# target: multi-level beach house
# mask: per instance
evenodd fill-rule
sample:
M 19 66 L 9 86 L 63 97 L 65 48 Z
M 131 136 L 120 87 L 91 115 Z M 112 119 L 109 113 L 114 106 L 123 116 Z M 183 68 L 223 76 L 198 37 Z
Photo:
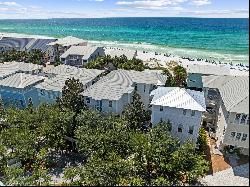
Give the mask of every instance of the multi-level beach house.
M 0 94 L 4 104 L 6 107 L 13 106 L 20 108 L 26 108 L 31 100 L 34 105 L 38 105 L 37 93 L 35 88 L 34 87 L 35 85 L 40 83 L 44 81 L 45 78 L 41 76 L 34 75 L 23 73 L 16 73 L 14 74 L 9 76 L 1 80 L 0 81 Z
M 104 50 L 102 47 L 84 46 L 71 46 L 67 51 L 60 56 L 60 59 L 63 64 L 68 65 L 79 67 L 83 67 L 89 62 L 95 59 L 100 56 L 104 56 Z
M 52 46 L 53 47 L 54 55 L 52 56 L 55 58 L 51 60 L 54 61 L 55 61 L 57 57 L 59 59 L 61 55 L 67 51 L 71 46 L 87 46 L 88 41 L 84 40 L 74 37 L 70 36 L 66 36 L 68 37 L 62 38 L 57 39 L 57 41 L 52 42 L 46 45 Z
M 85 104 L 91 108 L 95 108 L 104 113 L 110 113 L 121 114 L 124 108 L 127 104 L 131 103 L 132 99 L 132 94 L 135 90 L 140 94 L 143 104 L 144 102 L 145 107 L 149 107 L 150 101 L 150 92 L 158 86 L 162 86 L 165 84 L 167 77 L 159 73 L 147 71 L 140 72 L 136 71 L 120 70 L 121 69 L 113 71 L 85 90 L 82 94 L 85 98 Z
M 170 122 L 171 126 L 170 130 L 172 135 L 179 138 L 181 142 L 188 140 L 193 141 L 191 142 L 196 143 L 201 125 L 202 121 L 202 115 L 205 110 L 206 112 L 205 98 L 203 92 L 197 91 L 176 87 L 160 87 L 155 90 L 151 92 L 152 99 L 151 103 L 152 107 L 151 124 L 156 125 L 161 122 Z
M 53 67 L 44 71 L 43 76 L 47 77 L 44 81 L 44 82 L 38 84 L 34 87 L 37 89 L 37 93 L 39 101 L 39 103 L 55 103 L 57 98 L 62 96 L 62 90 L 65 85 L 65 81 L 70 78 L 80 79 L 79 80 L 83 85 L 83 89 L 86 89 L 93 84 L 99 80 L 102 75 L 102 74 L 105 71 L 101 70 L 80 68 L 77 68 L 72 66 L 62 65 L 58 65 L 60 66 Z
M 218 116 L 215 120 L 213 126 L 215 133 L 216 142 L 219 149 L 223 149 L 225 146 L 229 146 L 231 149 L 238 148 L 240 149 L 241 153 L 249 155 L 249 77 L 245 76 L 202 76 L 203 85 L 206 97 L 211 99 L 212 95 L 209 90 L 217 90 L 218 94 L 217 102 L 218 108 Z

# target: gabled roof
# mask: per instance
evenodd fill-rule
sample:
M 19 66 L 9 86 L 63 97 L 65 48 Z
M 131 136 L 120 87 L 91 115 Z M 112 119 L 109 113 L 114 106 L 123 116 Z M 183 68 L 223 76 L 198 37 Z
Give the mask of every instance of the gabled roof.
M 15 88 L 26 88 L 28 86 L 33 85 L 37 83 L 42 82 L 45 78 L 41 76 L 38 76 L 29 74 L 21 73 L 16 73 L 18 74 L 14 74 L 4 79 L 0 80 L 0 86 L 10 87 Z
M 49 43 L 48 45 L 55 45 L 68 46 L 82 44 L 82 43 L 86 44 L 88 42 L 85 40 L 70 36 L 66 36 L 68 37 L 61 38 L 60 37 L 57 41 Z
M 151 102 L 152 105 L 165 106 L 171 107 L 174 108 L 179 108 L 192 110 L 201 111 L 206 111 L 206 109 L 204 93 L 202 92 L 187 89 L 176 87 L 160 87 L 153 91 L 152 91 L 150 95 L 154 97 L 153 98 Z
M 249 114 L 249 77 L 245 76 L 202 76 L 203 84 L 204 87 L 213 88 L 217 88 L 219 91 L 222 98 L 224 104 L 227 110 L 227 111 L 232 112 Z
M 59 66 L 52 67 L 44 71 L 45 74 L 51 74 L 64 76 L 73 75 L 77 77 L 85 76 L 92 77 L 96 77 L 102 73 L 104 72 L 104 70 L 92 69 L 80 68 L 72 66 L 66 65 L 57 65 Z
M 134 90 L 134 83 L 140 83 L 157 85 L 158 84 L 162 84 L 166 78 L 164 75 L 158 74 L 154 72 L 147 72 L 145 71 L 141 72 L 129 70 L 115 70 L 110 73 L 101 79 L 82 93 L 83 96 L 90 97 L 96 100 L 100 100 L 104 99 L 111 100 L 119 100 L 122 96 L 123 94 L 130 93 Z
M 48 44 L 52 42 L 56 41 L 56 39 L 36 39 L 30 46 L 26 46 L 27 50 L 27 51 L 31 51 L 37 49 L 43 51 L 41 52 L 46 52 L 47 50 L 50 46 L 46 44 Z
M 87 46 L 71 46 L 67 51 L 60 56 L 60 58 L 66 58 L 70 55 L 76 55 L 83 56 L 84 59 L 88 59 L 98 48 L 99 47 Z

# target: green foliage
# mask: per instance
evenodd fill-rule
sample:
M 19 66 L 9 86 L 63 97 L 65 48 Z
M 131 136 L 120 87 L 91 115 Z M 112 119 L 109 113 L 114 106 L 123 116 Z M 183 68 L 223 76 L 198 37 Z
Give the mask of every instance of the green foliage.
M 69 109 L 79 114 L 80 110 L 84 109 L 84 99 L 82 95 L 79 94 L 83 92 L 83 84 L 78 80 L 80 79 L 76 79 L 73 77 L 74 78 L 70 78 L 65 81 L 65 85 L 62 90 L 62 97 L 60 100 L 59 104 L 64 107 Z
M 126 122 L 127 126 L 127 128 L 135 130 L 140 130 L 144 124 L 145 122 L 150 120 L 150 112 L 146 110 L 144 105 L 142 101 L 141 100 L 141 96 L 136 92 L 134 92 L 132 98 L 132 103 L 127 105 L 127 107 L 125 107 L 123 114 L 123 118 Z
M 165 85 L 167 87 L 185 87 L 187 83 L 186 82 L 187 78 L 187 74 L 186 69 L 179 65 L 178 65 L 173 68 L 173 76 L 167 68 L 161 68 L 163 72 L 161 73 L 167 76 L 168 77 L 166 82 Z
M 90 62 L 86 65 L 86 68 L 93 69 L 102 69 L 109 68 L 111 64 L 115 69 L 118 69 L 133 70 L 140 71 L 144 71 L 142 70 L 149 68 L 143 64 L 142 60 L 134 58 L 130 60 L 124 55 L 117 57 L 117 56 L 113 58 L 109 55 L 103 57 L 99 57 L 95 60 Z
M 174 79 L 174 86 L 183 87 L 185 87 L 187 83 L 186 84 L 187 77 L 187 73 L 185 68 L 179 65 L 177 67 L 176 65 L 173 69 Z
M 0 53 L 0 58 L 2 62 L 21 61 L 19 62 L 24 61 L 22 62 L 37 64 L 42 65 L 44 63 L 43 60 L 43 59 L 45 55 L 41 50 L 36 49 L 31 51 L 32 52 L 20 51 L 16 51 L 15 49 L 11 49 L 13 50 L 5 51 Z
M 204 154 L 207 148 L 207 139 L 206 132 L 204 128 L 200 128 L 199 133 L 198 140 L 197 138 L 198 149 L 200 153 Z

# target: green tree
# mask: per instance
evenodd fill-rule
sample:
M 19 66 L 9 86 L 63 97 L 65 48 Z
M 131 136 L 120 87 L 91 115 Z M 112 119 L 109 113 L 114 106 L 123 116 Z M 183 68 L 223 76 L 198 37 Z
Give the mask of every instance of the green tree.
M 132 99 L 132 103 L 127 105 L 124 110 L 123 114 L 123 118 L 127 123 L 127 128 L 135 130 L 139 130 L 142 128 L 146 121 L 149 121 L 150 117 L 150 112 L 146 110 L 144 105 L 142 101 L 141 100 L 141 96 L 135 91 L 133 94 Z
M 177 67 L 176 65 L 173 69 L 174 79 L 173 83 L 174 81 L 174 86 L 183 87 L 185 87 L 187 83 L 186 84 L 187 77 L 187 73 L 185 68 L 179 65 Z
M 60 104 L 64 107 L 65 107 L 75 112 L 75 113 L 79 113 L 85 107 L 84 103 L 84 99 L 82 95 L 81 94 L 83 91 L 83 84 L 78 80 L 80 79 L 76 79 L 73 77 L 74 78 L 70 78 L 65 81 L 65 85 L 62 90 L 62 96 Z
M 173 84 L 174 80 L 173 77 L 169 70 L 166 68 L 164 68 L 162 74 L 167 76 L 167 79 L 165 85 L 166 87 L 170 87 L 173 86 L 174 82 Z
M 207 139 L 206 132 L 204 128 L 200 128 L 199 131 L 199 135 L 197 140 L 198 148 L 199 146 L 198 151 L 203 154 L 204 154 L 207 148 Z

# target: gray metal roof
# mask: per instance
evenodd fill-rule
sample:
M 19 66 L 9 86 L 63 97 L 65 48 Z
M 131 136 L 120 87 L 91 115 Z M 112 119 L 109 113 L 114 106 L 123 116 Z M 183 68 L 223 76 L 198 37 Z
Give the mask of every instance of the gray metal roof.
M 38 83 L 43 81 L 45 78 L 41 76 L 32 75 L 30 74 L 20 73 L 16 73 L 4 79 L 0 80 L 0 86 L 10 87 L 15 88 L 22 88 L 22 89 L 27 87 Z
M 192 110 L 201 111 L 206 111 L 206 107 L 204 94 L 203 92 L 186 89 L 177 87 L 160 87 L 155 90 L 152 91 L 150 95 L 154 97 L 153 98 L 151 102 L 152 105 L 165 106 L 171 107 L 174 108 L 179 108 Z
M 6 72 L 10 71 L 14 71 L 19 72 L 17 71 L 24 72 L 29 72 L 37 70 L 41 70 L 43 66 L 30 63 L 18 62 L 12 61 L 14 62 L 8 62 L 0 63 L 0 71 L 6 71 Z
M 66 58 L 70 55 L 76 55 L 83 56 L 84 59 L 88 59 L 98 48 L 99 47 L 89 46 L 71 46 L 67 51 L 60 56 L 60 58 Z
M 69 75 L 73 75 L 77 77 L 85 76 L 92 77 L 96 77 L 102 73 L 104 72 L 104 70 L 92 69 L 80 68 L 72 66 L 66 65 L 59 65 L 57 66 L 56 66 L 44 71 L 45 74 L 63 75 L 67 76 Z
M 13 48 L 17 50 L 24 50 L 26 45 L 27 45 L 35 39 L 31 38 L 21 38 L 7 37 L 3 37 L 0 41 L 0 49 L 1 47 L 4 48 Z
M 70 36 L 68 36 L 66 37 L 57 39 L 57 41 L 52 42 L 47 45 L 55 45 L 70 46 L 72 45 L 85 44 L 86 46 L 87 42 L 86 40 L 85 40 Z
M 204 87 L 213 88 L 218 88 L 224 104 L 227 110 L 227 111 L 232 112 L 249 114 L 249 77 L 245 76 L 202 76 L 203 84 Z
M 119 100 L 122 96 L 123 94 L 127 93 L 131 93 L 134 89 L 133 84 L 136 83 L 140 83 L 151 84 L 156 85 L 162 82 L 164 75 L 156 74 L 158 73 L 131 71 L 133 70 L 127 71 L 129 70 L 115 70 L 110 73 L 101 79 L 82 93 L 83 96 L 90 97 L 96 100 L 100 100 L 104 99 L 111 100 Z
M 56 39 L 36 39 L 31 45 L 27 46 L 26 45 L 27 51 L 31 51 L 37 49 L 42 51 L 43 52 L 47 51 L 50 46 L 46 44 L 48 44 L 52 42 L 56 41 Z
M 202 65 L 196 64 L 192 64 L 194 65 L 189 64 L 191 65 L 188 65 L 187 70 L 188 73 L 197 73 L 207 75 L 230 75 L 230 68 L 225 66 L 208 65 L 200 64 Z

